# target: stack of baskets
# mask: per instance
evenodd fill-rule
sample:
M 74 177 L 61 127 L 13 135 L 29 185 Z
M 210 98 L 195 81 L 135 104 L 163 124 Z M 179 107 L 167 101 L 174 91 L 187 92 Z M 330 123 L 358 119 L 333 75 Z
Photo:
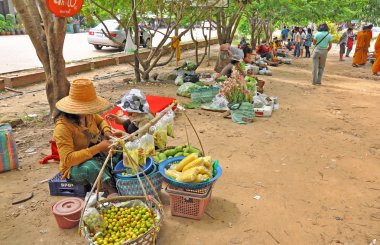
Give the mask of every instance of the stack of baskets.
M 144 196 L 144 193 L 141 187 L 139 180 L 140 179 L 146 191 L 146 194 L 155 196 L 155 193 L 160 194 L 163 180 L 162 176 L 158 170 L 158 166 L 154 164 L 151 158 L 147 158 L 146 165 L 142 166 L 145 174 L 144 176 L 142 172 L 139 172 L 139 179 L 138 180 L 137 175 L 124 176 L 120 173 L 116 174 L 116 185 L 119 195 L 124 196 Z M 115 167 L 115 171 L 123 170 L 127 171 L 128 169 L 123 166 L 123 162 L 121 160 Z M 155 191 L 152 188 L 147 179 L 145 175 L 148 177 L 153 186 Z
M 216 170 L 216 174 L 213 178 L 203 182 L 197 183 L 190 183 L 180 182 L 176 180 L 172 179 L 165 174 L 165 169 L 167 169 L 173 164 L 179 163 L 184 157 L 174 157 L 160 163 L 159 168 L 160 172 L 168 184 L 165 191 L 169 194 L 171 211 L 172 215 L 200 220 L 203 216 L 208 205 L 211 199 L 213 185 L 217 179 L 221 176 L 222 172 L 221 167 L 217 164 Z

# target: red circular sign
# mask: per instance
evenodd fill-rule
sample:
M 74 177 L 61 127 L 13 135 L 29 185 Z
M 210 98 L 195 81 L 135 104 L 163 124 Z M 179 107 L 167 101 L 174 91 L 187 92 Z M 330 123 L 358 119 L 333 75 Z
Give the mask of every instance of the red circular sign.
M 81 10 L 84 0 L 46 0 L 46 3 L 49 10 L 51 12 L 56 16 L 59 17 L 68 17 L 72 16 L 76 14 Z

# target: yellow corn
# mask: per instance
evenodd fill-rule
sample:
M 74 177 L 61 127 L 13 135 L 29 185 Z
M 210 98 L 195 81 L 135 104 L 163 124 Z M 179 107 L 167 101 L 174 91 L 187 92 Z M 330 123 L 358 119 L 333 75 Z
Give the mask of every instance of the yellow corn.
M 210 179 L 212 176 L 211 170 L 210 170 L 204 166 L 198 166 L 196 167 L 198 170 L 199 174 L 204 174 L 208 176 Z
M 204 165 L 208 168 L 210 168 L 212 166 L 213 162 L 212 158 L 209 156 L 205 156 L 207 157 L 203 157 L 204 163 Z
M 185 171 L 194 167 L 203 166 L 203 162 L 204 162 L 202 158 L 199 158 L 189 163 L 185 166 L 183 167 L 182 171 Z
M 165 174 L 169 177 L 175 179 L 177 179 L 180 175 L 181 173 L 175 170 L 171 169 L 167 170 L 165 170 Z
M 177 164 L 172 164 L 169 169 L 172 170 L 176 170 L 176 167 L 179 165 Z
M 198 172 L 199 170 L 195 168 L 191 168 L 186 171 L 182 172 L 183 173 L 179 175 L 176 180 L 183 182 L 192 182 L 197 178 Z
M 207 180 L 210 178 L 206 175 L 202 174 L 198 174 L 196 178 L 193 182 L 196 183 L 202 182 Z
M 193 153 L 189 155 L 185 158 L 176 166 L 176 170 L 178 171 L 182 171 L 185 166 L 189 163 L 197 159 L 198 157 L 199 156 L 195 153 Z

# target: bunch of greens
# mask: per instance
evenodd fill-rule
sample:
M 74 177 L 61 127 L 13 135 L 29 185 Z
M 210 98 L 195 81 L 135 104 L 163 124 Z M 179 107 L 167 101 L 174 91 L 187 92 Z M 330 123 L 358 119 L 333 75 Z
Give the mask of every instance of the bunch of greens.
M 229 103 L 238 103 L 247 102 L 252 103 L 253 99 L 253 91 L 248 89 L 246 81 L 242 77 L 239 72 L 234 69 L 230 78 L 227 79 L 221 86 L 221 94 L 227 99 Z

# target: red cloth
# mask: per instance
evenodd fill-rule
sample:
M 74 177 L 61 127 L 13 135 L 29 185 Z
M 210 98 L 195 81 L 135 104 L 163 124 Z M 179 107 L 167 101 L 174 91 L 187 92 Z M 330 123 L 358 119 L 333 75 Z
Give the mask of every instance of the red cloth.
M 152 96 L 148 95 L 147 94 L 146 99 L 149 105 L 151 113 L 153 113 L 154 114 L 163 110 L 173 102 L 176 99 L 172 98 L 157 96 Z M 121 110 L 121 108 L 117 106 L 115 106 L 110 110 L 101 115 L 104 119 L 107 115 L 112 114 L 116 115 L 116 113 L 120 110 L 122 111 L 124 115 L 128 115 L 127 112 Z M 109 124 L 111 124 L 112 128 L 121 130 L 125 131 L 122 125 L 118 125 L 113 122 L 112 123 L 108 121 Z

